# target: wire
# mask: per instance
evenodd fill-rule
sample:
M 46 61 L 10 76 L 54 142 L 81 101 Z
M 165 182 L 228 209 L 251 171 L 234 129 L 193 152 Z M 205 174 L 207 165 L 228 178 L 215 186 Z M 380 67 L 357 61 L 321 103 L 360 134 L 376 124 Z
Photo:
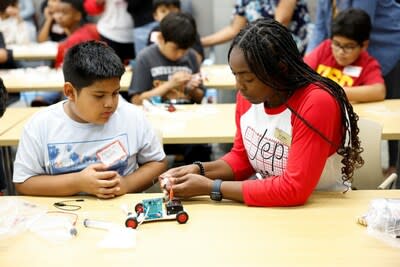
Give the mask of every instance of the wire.
M 66 211 L 76 211 L 82 208 L 80 205 L 72 204 L 67 204 L 70 202 L 82 202 L 85 200 L 83 199 L 72 199 L 74 200 L 69 200 L 61 201 L 53 203 L 53 206 L 61 210 Z

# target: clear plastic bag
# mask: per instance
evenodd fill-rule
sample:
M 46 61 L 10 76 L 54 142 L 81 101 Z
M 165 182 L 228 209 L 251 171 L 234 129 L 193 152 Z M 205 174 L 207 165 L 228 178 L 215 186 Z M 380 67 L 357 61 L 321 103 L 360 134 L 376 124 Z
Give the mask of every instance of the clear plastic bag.
M 369 208 L 367 212 L 362 218 L 360 222 L 361 224 L 365 224 L 367 227 L 367 232 L 373 236 L 382 240 L 388 243 L 393 246 L 400 248 L 400 199 L 380 198 L 371 201 Z
M 0 198 L 0 239 L 19 234 L 20 233 L 30 228 L 32 224 L 47 212 L 47 209 L 43 207 L 37 205 L 20 199 L 14 198 Z

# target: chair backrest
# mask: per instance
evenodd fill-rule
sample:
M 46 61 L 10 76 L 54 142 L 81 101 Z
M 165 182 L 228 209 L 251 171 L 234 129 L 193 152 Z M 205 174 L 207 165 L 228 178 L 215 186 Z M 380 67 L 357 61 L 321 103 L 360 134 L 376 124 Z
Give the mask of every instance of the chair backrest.
M 379 123 L 366 119 L 360 118 L 358 123 L 359 131 L 359 137 L 361 141 L 361 145 L 365 151 L 361 155 L 365 162 L 363 166 L 355 171 L 354 173 L 352 186 L 356 189 L 377 189 L 384 179 L 382 171 L 381 158 L 381 143 L 382 127 Z

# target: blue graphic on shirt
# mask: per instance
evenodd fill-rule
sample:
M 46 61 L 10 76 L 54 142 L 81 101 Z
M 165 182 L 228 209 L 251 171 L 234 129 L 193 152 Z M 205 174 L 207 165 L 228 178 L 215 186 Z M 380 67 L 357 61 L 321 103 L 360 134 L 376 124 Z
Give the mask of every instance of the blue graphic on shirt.
M 127 168 L 128 166 L 129 149 L 128 144 L 128 138 L 126 134 L 123 134 L 118 136 L 107 139 L 99 140 L 83 141 L 64 143 L 50 143 L 47 145 L 50 165 L 49 167 L 52 174 L 60 174 L 78 172 L 92 164 L 101 162 L 96 153 L 116 141 L 119 141 L 123 148 L 127 153 L 128 155 L 117 161 L 112 163 L 107 170 L 115 170 L 122 176 Z

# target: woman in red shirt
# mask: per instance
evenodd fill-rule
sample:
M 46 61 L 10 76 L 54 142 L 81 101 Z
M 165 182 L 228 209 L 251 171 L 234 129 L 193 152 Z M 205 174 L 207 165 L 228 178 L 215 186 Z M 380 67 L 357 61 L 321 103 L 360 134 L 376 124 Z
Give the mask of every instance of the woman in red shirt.
M 322 77 L 305 64 L 288 30 L 276 21 L 268 19 L 260 19 L 245 27 L 235 38 L 228 53 L 229 64 L 236 79 L 236 86 L 239 91 L 236 103 L 236 119 L 237 131 L 232 150 L 220 159 L 208 163 L 195 162 L 194 164 L 172 169 L 160 176 L 161 184 L 167 192 L 172 189 L 175 196 L 184 198 L 202 195 L 210 195 L 213 200 L 229 199 L 243 202 L 251 206 L 292 206 L 304 204 L 315 189 L 329 191 L 345 191 L 349 188 L 354 169 L 363 164 L 357 124 L 358 119 L 342 88 L 330 80 Z M 248 179 L 254 176 L 258 179 Z

